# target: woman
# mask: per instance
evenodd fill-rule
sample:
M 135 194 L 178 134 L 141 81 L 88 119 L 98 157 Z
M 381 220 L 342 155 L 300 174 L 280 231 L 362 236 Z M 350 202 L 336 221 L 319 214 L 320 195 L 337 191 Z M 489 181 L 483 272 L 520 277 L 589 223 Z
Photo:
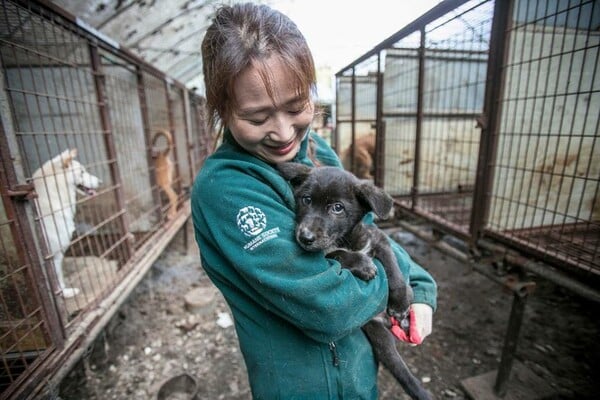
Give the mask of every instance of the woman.
M 309 253 L 300 248 L 294 238 L 294 202 L 290 185 L 275 171 L 274 164 L 288 161 L 341 166 L 339 159 L 330 147 L 309 128 L 315 112 L 313 96 L 316 85 L 316 76 L 312 56 L 304 38 L 292 21 L 282 14 L 264 5 L 239 4 L 219 8 L 202 44 L 208 115 L 211 127 L 218 121 L 224 142 L 206 161 L 195 182 L 192 195 L 192 215 L 203 266 L 210 278 L 223 294 L 232 311 L 254 399 L 377 399 L 377 367 L 370 344 L 359 327 L 385 308 L 388 290 L 386 278 L 380 263 L 375 259 L 379 274 L 368 283 L 357 279 L 334 260 L 326 259 L 322 253 Z M 423 338 L 431 332 L 431 314 L 436 305 L 436 284 L 428 273 L 412 261 L 404 250 L 396 246 L 395 251 L 402 270 L 413 288 L 416 304 L 412 306 L 414 335 Z

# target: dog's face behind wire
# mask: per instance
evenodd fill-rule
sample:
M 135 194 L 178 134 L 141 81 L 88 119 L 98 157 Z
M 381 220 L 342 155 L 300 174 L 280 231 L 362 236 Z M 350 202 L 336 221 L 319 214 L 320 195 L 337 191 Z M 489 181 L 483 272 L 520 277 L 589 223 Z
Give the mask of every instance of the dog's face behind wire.
M 392 198 L 369 181 L 361 181 L 349 172 L 333 167 L 323 167 L 313 168 L 297 163 L 283 163 L 276 166 L 284 178 L 288 179 L 294 190 L 294 196 L 296 200 L 296 218 L 297 224 L 295 234 L 297 242 L 306 250 L 311 251 L 328 250 L 337 247 L 345 247 L 344 239 L 369 211 L 373 211 L 377 216 L 384 218 L 390 213 L 392 206 Z

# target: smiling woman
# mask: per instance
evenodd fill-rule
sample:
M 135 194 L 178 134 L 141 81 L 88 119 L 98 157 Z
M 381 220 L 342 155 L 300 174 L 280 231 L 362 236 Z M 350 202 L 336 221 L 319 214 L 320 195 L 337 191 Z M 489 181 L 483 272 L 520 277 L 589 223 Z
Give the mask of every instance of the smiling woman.
M 240 146 L 250 153 L 269 163 L 277 163 L 291 160 L 298 152 L 301 142 L 305 137 L 314 115 L 314 107 L 311 99 L 302 97 L 295 88 L 294 78 L 278 56 L 271 56 L 263 63 L 254 63 L 240 74 L 234 85 L 234 97 L 238 107 L 229 118 L 228 125 L 233 137 Z M 266 68 L 270 71 L 271 79 L 269 83 L 265 84 L 262 77 L 265 73 L 258 68 Z
M 312 55 L 304 38 L 293 22 L 283 14 L 268 7 L 247 3 L 219 8 L 202 44 L 207 103 L 211 123 L 219 122 L 224 142 L 206 161 L 195 182 L 192 194 L 192 212 L 195 231 L 204 270 L 226 299 L 232 311 L 254 398 L 306 398 L 315 399 L 348 398 L 377 399 L 377 365 L 370 342 L 360 328 L 374 316 L 385 309 L 388 290 L 386 275 L 380 263 L 375 262 L 379 271 L 367 284 L 355 277 L 338 261 L 324 256 L 323 252 L 308 252 L 295 241 L 295 199 L 288 183 L 274 166 L 292 161 L 310 166 L 323 165 L 342 168 L 337 155 L 311 128 L 314 112 L 316 77 Z M 402 270 L 415 292 L 414 300 L 427 309 L 429 319 L 436 304 L 436 284 L 425 270 L 412 262 L 405 262 Z M 424 317 L 413 325 L 425 329 L 424 338 L 432 329 Z M 222 200 L 215 202 L 216 192 Z M 368 263 L 374 263 L 370 257 L 365 256 Z

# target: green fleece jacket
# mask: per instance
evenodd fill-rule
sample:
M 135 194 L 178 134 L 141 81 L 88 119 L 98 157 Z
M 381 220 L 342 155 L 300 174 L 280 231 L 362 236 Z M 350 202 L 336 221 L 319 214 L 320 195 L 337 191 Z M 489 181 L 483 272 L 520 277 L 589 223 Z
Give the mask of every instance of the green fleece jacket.
M 336 261 L 325 258 L 324 254 L 304 251 L 294 240 L 295 218 L 295 203 L 291 188 L 272 166 L 246 152 L 226 133 L 223 144 L 206 161 L 195 181 L 192 194 L 192 213 L 196 239 L 200 249 L 202 265 L 209 277 L 222 293 L 232 312 L 254 399 L 377 399 L 377 365 L 370 345 L 360 327 L 385 308 L 388 290 L 385 274 L 379 262 L 375 261 L 379 274 L 368 283 L 356 278 Z M 404 250 L 393 244 L 401 269 L 414 290 L 415 300 L 436 307 L 436 284 L 428 273 L 412 261 Z M 316 156 L 322 164 L 341 166 L 338 157 L 323 140 L 311 132 L 317 147 Z M 294 161 L 312 165 L 307 155 L 307 138 Z

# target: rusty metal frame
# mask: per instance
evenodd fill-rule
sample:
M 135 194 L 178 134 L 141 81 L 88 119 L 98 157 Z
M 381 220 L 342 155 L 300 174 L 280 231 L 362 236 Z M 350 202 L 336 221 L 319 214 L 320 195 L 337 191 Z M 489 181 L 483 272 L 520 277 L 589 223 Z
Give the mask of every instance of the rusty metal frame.
M 415 210 L 417 206 L 419 198 L 418 190 L 419 186 L 421 154 L 421 147 L 423 127 L 423 121 L 424 113 L 423 106 L 425 70 L 425 42 L 426 38 L 425 25 L 420 28 L 420 42 L 418 50 L 418 74 L 417 93 L 416 116 L 415 142 L 414 159 L 414 165 L 413 182 L 411 190 L 411 210 Z
M 33 261 L 37 254 L 33 255 L 27 250 L 36 248 L 35 236 L 29 225 L 28 218 L 30 211 L 25 205 L 25 198 L 18 202 L 11 201 L 11 187 L 14 194 L 21 190 L 14 190 L 17 180 L 13 167 L 10 163 L 11 157 L 10 146 L 7 142 L 3 122 L 0 118 L 0 194 L 4 203 L 8 219 L 13 221 L 11 225 L 12 236 L 19 258 L 27 268 L 29 280 L 36 285 L 30 294 L 40 306 L 42 317 L 42 328 L 49 346 L 44 351 L 38 350 L 36 359 L 28 366 L 31 371 L 37 370 L 45 363 L 56 348 L 64 345 L 65 339 L 62 323 L 55 312 L 56 306 L 54 300 L 50 295 L 51 291 L 46 280 L 33 278 L 37 276 L 46 276 L 42 264 Z M 12 396 L 18 386 L 24 384 L 29 378 L 24 374 L 18 374 L 13 382 L 0 397 Z
M 510 21 L 509 17 L 512 10 L 512 1 L 508 2 L 496 1 L 490 41 L 490 53 L 488 58 L 487 81 L 483 114 L 478 118 L 477 123 L 481 130 L 480 146 L 473 202 L 482 206 L 472 208 L 471 223 L 469 231 L 472 240 L 476 241 L 482 234 L 489 211 L 489 195 L 491 188 L 493 176 L 492 161 L 495 157 L 497 144 L 497 133 L 499 128 L 501 111 L 499 99 L 504 90 L 504 81 L 502 67 L 506 62 L 507 43 L 505 43 L 505 32 L 507 32 Z
M 375 154 L 385 154 L 385 126 L 383 120 L 383 72 L 381 71 L 382 61 L 383 63 L 381 51 L 377 55 L 377 70 L 376 99 L 376 117 L 375 122 L 376 132 L 381 134 L 376 134 L 375 141 Z M 374 183 L 380 187 L 384 187 L 384 161 L 383 157 L 377 157 L 374 162 L 375 166 Z
M 417 56 L 401 56 L 387 53 L 386 57 L 412 57 L 418 60 L 418 86 L 415 112 L 383 112 L 383 84 L 378 83 L 377 138 L 377 158 L 380 163 L 385 153 L 383 143 L 388 135 L 384 118 L 410 118 L 416 123 L 411 192 L 396 197 L 396 208 L 400 217 L 391 222 L 413 233 L 440 250 L 470 265 L 479 272 L 512 291 L 514 296 L 496 381 L 493 389 L 496 395 L 503 396 L 506 392 L 527 298 L 534 290 L 535 282 L 522 282 L 513 276 L 500 277 L 491 271 L 490 265 L 503 264 L 514 266 L 532 272 L 595 302 L 600 302 L 600 292 L 597 287 L 584 281 L 595 271 L 555 249 L 541 248 L 539 244 L 527 241 L 509 231 L 503 232 L 492 229 L 488 226 L 497 153 L 505 87 L 505 67 L 510 44 L 506 41 L 511 28 L 514 3 L 520 0 L 502 1 L 496 0 L 493 4 L 493 16 L 490 34 L 483 110 L 481 114 L 465 113 L 451 115 L 460 118 L 474 118 L 480 130 L 475 180 L 473 188 L 458 188 L 458 193 L 447 193 L 448 196 L 472 191 L 469 215 L 464 218 L 468 222 L 465 226 L 454 222 L 445 215 L 433 212 L 421 204 L 445 193 L 419 193 L 421 154 L 421 145 L 424 117 L 450 117 L 443 113 L 424 113 L 423 105 L 426 41 L 426 26 L 470 1 L 445 1 L 382 42 L 336 73 L 337 90 L 339 94 L 340 82 L 350 73 L 354 76 L 355 68 L 374 55 L 380 56 L 388 49 L 401 50 L 400 41 L 412 34 L 421 33 Z M 457 249 L 440 240 L 445 235 L 450 235 L 463 241 L 465 247 Z M 402 219 L 419 221 L 433 227 L 433 235 Z M 376 184 L 384 186 L 386 179 L 383 169 L 376 177 Z M 462 60 L 452 57 L 450 49 L 444 56 L 443 49 L 439 59 L 447 57 L 448 61 Z M 575 231 L 577 226 L 570 227 L 563 223 L 561 232 Z M 583 7 L 593 2 L 585 1 L 569 8 Z M 473 9 L 487 1 L 472 1 Z M 473 54 L 487 55 L 483 51 L 473 50 Z M 599 225 L 596 223 L 587 227 L 599 230 Z M 566 265 L 578 267 L 570 270 L 564 270 Z M 465 57 L 462 62 L 476 61 Z M 356 124 L 353 114 L 349 123 Z
M 351 85 L 351 118 L 352 122 L 351 129 L 351 143 L 356 143 L 356 125 L 357 121 L 356 114 L 356 97 L 357 93 L 356 82 L 356 68 L 352 66 Z M 354 170 L 355 167 L 355 153 L 353 150 L 350 154 L 350 164 Z
M 90 112 L 99 127 L 99 135 L 92 138 L 103 147 L 108 175 L 114 184 L 111 188 L 114 194 L 116 211 L 109 219 L 115 223 L 114 231 L 119 237 L 119 243 L 99 238 L 93 245 L 109 247 L 104 253 L 111 252 L 121 261 L 117 284 L 108 291 L 87 303 L 79 315 L 68 321 L 62 319 L 63 301 L 52 296 L 51 283 L 55 275 L 51 272 L 46 273 L 46 266 L 51 260 L 44 260 L 44 254 L 48 254 L 33 207 L 26 202 L 34 193 L 32 184 L 19 184 L 31 171 L 24 171 L 20 145 L 5 125 L 16 111 L 11 101 L 2 102 L 7 107 L 0 121 L 0 174 L 2 201 L 8 204 L 6 211 L 13 241 L 17 244 L 18 257 L 23 260 L 36 290 L 30 294 L 39 298 L 42 328 L 47 337 L 44 351 L 40 350 L 35 360 L 26 364 L 24 370 L 15 374 L 9 386 L 3 386 L 0 398 L 37 398 L 41 395 L 52 394 L 60 381 L 84 353 L 163 250 L 190 218 L 190 205 L 181 189 L 182 181 L 178 181 L 181 207 L 175 219 L 156 227 L 139 247 L 134 248 L 126 209 L 126 199 L 122 190 L 123 182 L 115 145 L 109 98 L 107 94 L 106 71 L 103 67 L 102 55 L 113 55 L 130 67 L 132 82 L 137 77 L 137 95 L 145 99 L 143 78 L 146 73 L 164 83 L 167 98 L 166 111 L 172 129 L 174 115 L 170 98 L 169 85 L 178 88 L 182 95 L 183 119 L 186 155 L 189 159 L 190 180 L 196 167 L 211 150 L 196 155 L 192 153 L 198 144 L 194 128 L 198 129 L 198 135 L 206 135 L 202 98 L 186 89 L 181 83 L 173 81 L 163 73 L 86 25 L 77 18 L 48 1 L 6 0 L 5 5 L 14 5 L 25 14 L 31 14 L 56 32 L 77 38 L 77 44 L 85 51 L 77 55 L 70 67 L 85 68 L 86 82 L 94 91 L 91 101 L 85 102 L 85 113 Z M 140 113 L 146 115 L 142 122 L 147 141 L 149 117 L 144 103 L 140 102 Z M 0 96 L 5 94 L 4 76 L 1 72 Z M 91 217 L 101 217 L 91 209 Z M 71 243 L 83 246 L 77 239 Z M 193 128 L 190 124 L 193 118 L 196 124 Z
M 97 100 L 98 104 L 105 145 L 106 145 L 109 159 L 114 160 L 110 164 L 110 169 L 111 179 L 118 187 L 122 187 L 122 182 L 118 164 L 116 161 L 117 158 L 116 151 L 112 137 L 113 132 L 106 92 L 106 83 L 97 46 L 89 45 L 92 68 L 94 72 L 94 76 Z M 127 232 L 129 232 L 129 226 L 125 210 L 125 203 L 123 194 L 121 190 L 116 190 L 115 193 L 117 204 L 120 210 L 118 216 L 122 236 L 125 237 Z M 125 239 L 126 253 L 126 258 L 129 259 L 133 253 L 131 242 Z
M 169 124 L 169 129 L 172 135 L 173 139 L 173 146 L 174 148 L 171 154 L 174 161 L 174 183 L 176 187 L 176 191 L 178 194 L 178 203 L 179 203 L 182 191 L 181 175 L 180 170 L 180 163 L 178 157 L 178 152 L 174 150 L 178 147 L 176 129 L 174 111 L 173 112 L 174 102 L 171 96 L 171 92 L 170 87 L 172 84 L 171 79 L 165 77 L 164 81 L 167 109 L 167 113 Z
M 511 29 L 509 16 L 513 13 L 513 5 L 517 0 L 507 2 L 497 0 L 494 4 L 494 15 L 490 40 L 483 113 L 481 115 L 468 113 L 456 114 L 459 118 L 477 117 L 477 125 L 481 129 L 475 181 L 473 188 L 472 201 L 475 206 L 470 207 L 470 215 L 466 226 L 459 225 L 445 217 L 419 205 L 432 195 L 428 193 L 419 193 L 421 146 L 421 136 L 424 115 L 423 104 L 423 62 L 425 58 L 425 26 L 455 9 L 470 2 L 464 1 L 443 2 L 384 41 L 336 73 L 338 88 L 340 81 L 350 75 L 354 79 L 356 67 L 373 56 L 381 57 L 382 53 L 388 49 L 403 49 L 394 45 L 414 33 L 420 32 L 421 42 L 418 49 L 419 69 L 419 87 L 417 94 L 416 113 L 408 112 L 396 112 L 384 113 L 378 109 L 377 113 L 378 141 L 384 142 L 386 129 L 383 118 L 406 117 L 413 118 L 416 123 L 416 135 L 413 168 L 413 185 L 409 193 L 397 197 L 399 207 L 425 219 L 442 231 L 468 241 L 473 246 L 477 246 L 478 241 L 484 237 L 496 240 L 525 254 L 561 268 L 569 266 L 584 273 L 593 274 L 593 270 L 568 255 L 563 256 L 559 250 L 542 248 L 514 235 L 510 231 L 502 232 L 490 228 L 487 224 L 490 209 L 491 193 L 498 142 L 498 133 L 502 109 L 502 94 L 505 90 L 504 85 L 504 71 L 509 43 L 506 43 L 506 36 Z M 352 102 L 353 114 L 348 122 L 353 124 L 357 123 L 355 113 L 356 93 L 353 93 Z M 376 183 L 380 185 L 387 181 L 382 171 L 377 177 Z M 445 114 L 426 113 L 426 117 L 450 117 Z M 383 157 L 383 146 L 378 145 L 378 159 Z M 378 85 L 378 98 L 382 96 L 383 84 Z M 593 2 L 587 1 L 571 8 L 587 6 Z M 473 9 L 486 1 L 474 2 Z M 561 231 L 569 231 L 569 227 L 563 224 Z M 378 108 L 382 108 L 382 101 L 378 100 Z M 473 53 L 484 55 L 480 50 Z M 578 15 L 578 20 L 582 18 L 581 11 Z

